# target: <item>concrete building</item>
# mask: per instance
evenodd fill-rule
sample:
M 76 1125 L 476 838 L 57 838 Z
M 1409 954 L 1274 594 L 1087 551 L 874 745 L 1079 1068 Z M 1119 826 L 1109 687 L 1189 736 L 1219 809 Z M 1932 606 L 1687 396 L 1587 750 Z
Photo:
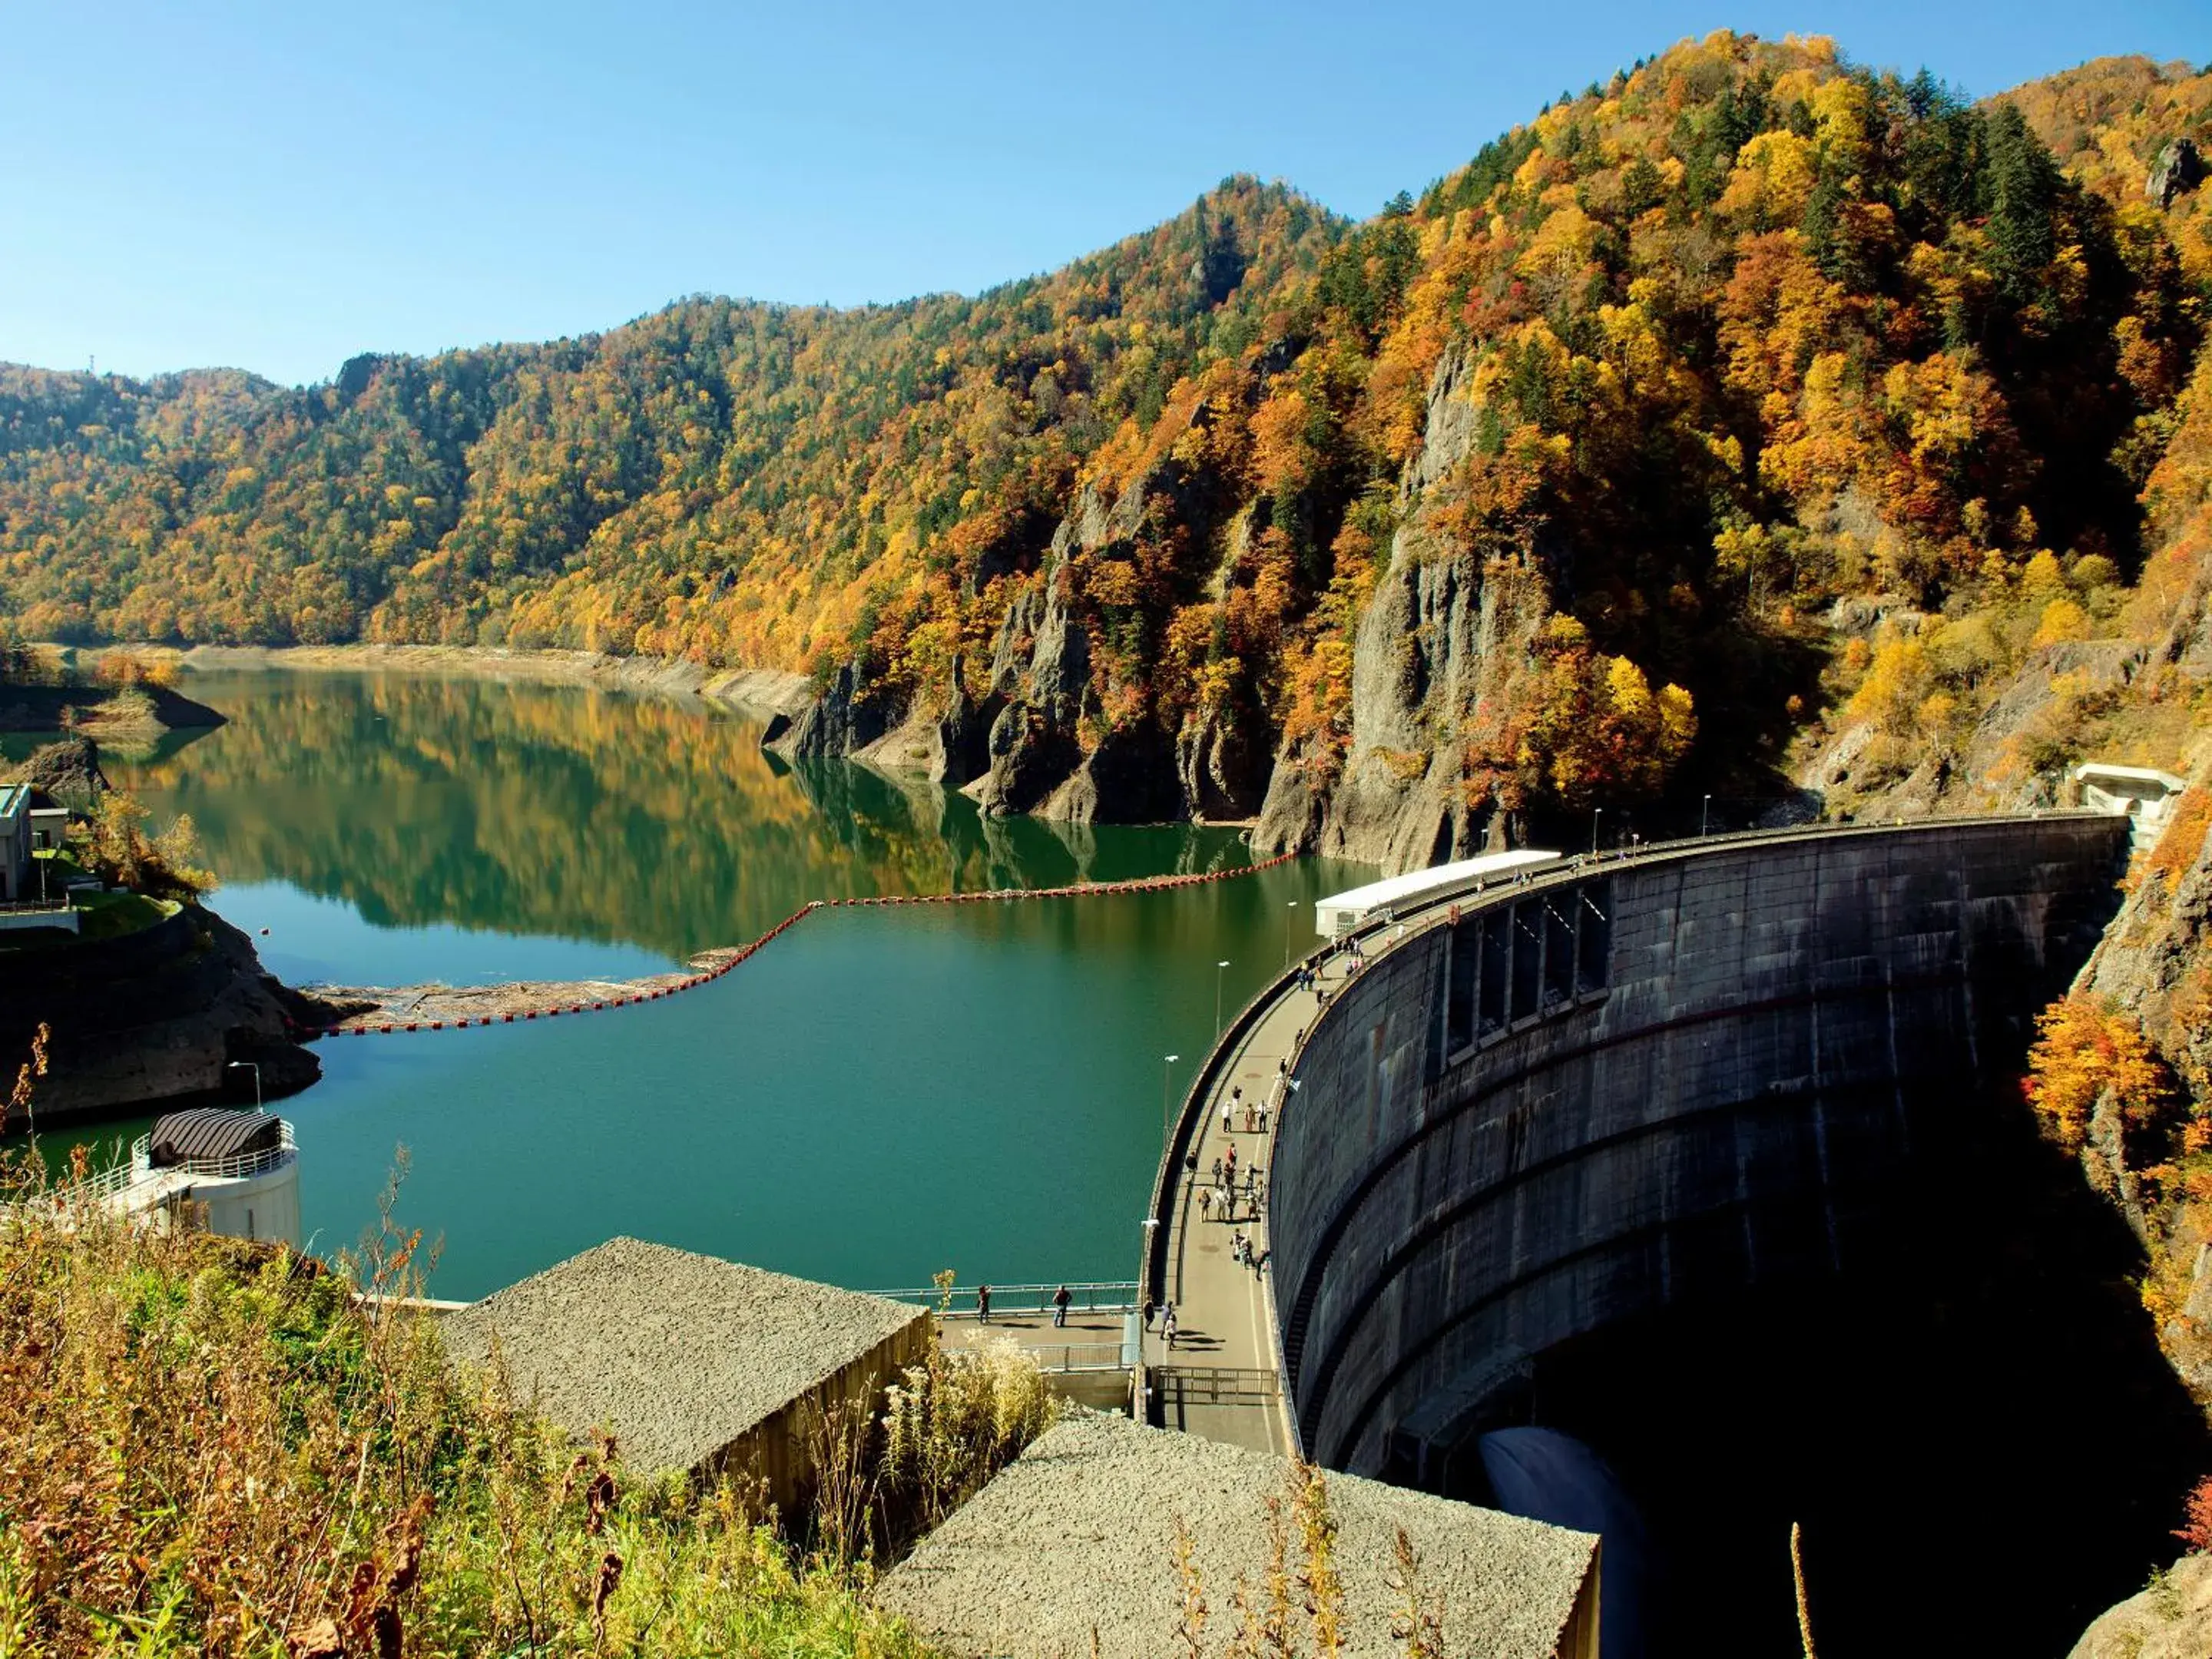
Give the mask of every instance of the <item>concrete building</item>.
M 35 797 L 28 812 L 31 851 L 59 850 L 66 846 L 70 813 L 67 808 L 58 805 L 41 805 L 35 804 Z
M 186 1217 L 211 1233 L 299 1245 L 301 1240 L 297 1152 L 289 1122 L 274 1115 L 198 1107 L 165 1115 L 133 1144 L 128 1162 L 93 1179 L 89 1190 L 120 1212 L 166 1229 Z
M 1088 1413 L 1063 1422 L 1042 1436 L 882 1581 L 876 1599 L 943 1652 L 966 1659 L 1153 1659 L 1185 1651 L 1185 1587 L 1175 1559 L 1178 1527 L 1188 1535 L 1206 1613 L 1204 1650 L 1230 1651 L 1240 1590 L 1263 1615 L 1274 1535 L 1268 1504 L 1288 1498 L 1292 1466 L 1281 1457 Z M 1401 1529 L 1417 1555 L 1413 1583 L 1421 1606 L 1441 1619 L 1443 1651 L 1503 1659 L 1585 1659 L 1596 1653 L 1599 1540 L 1594 1536 L 1331 1472 L 1325 1476 L 1328 1512 L 1339 1528 L 1332 1558 L 1342 1582 L 1342 1654 L 1378 1659 L 1407 1650 L 1392 1628 L 1408 1604 L 1396 1550 Z M 1288 1566 L 1294 1575 L 1306 1559 L 1286 1513 Z M 1291 1588 L 1294 1641 L 1304 1650 L 1302 1592 Z
M 2085 807 L 2093 811 L 2127 816 L 2136 820 L 2140 829 L 2154 831 L 2162 828 L 2177 799 L 2186 788 L 2186 780 L 2155 769 L 2120 766 L 2093 762 L 2076 766 L 2073 775 Z
M 613 1434 L 622 1455 L 636 1468 L 757 1477 L 779 1508 L 793 1510 L 811 1481 L 806 1428 L 815 1414 L 847 1405 L 875 1410 L 885 1383 L 926 1357 L 933 1340 L 929 1310 L 631 1238 L 617 1237 L 447 1316 L 442 1327 L 449 1352 L 467 1364 L 489 1364 L 495 1345 L 520 1398 L 580 1438 L 602 1427 Z
M 33 890 L 30 884 L 32 840 L 29 787 L 24 785 L 0 784 L 0 902 L 18 902 Z

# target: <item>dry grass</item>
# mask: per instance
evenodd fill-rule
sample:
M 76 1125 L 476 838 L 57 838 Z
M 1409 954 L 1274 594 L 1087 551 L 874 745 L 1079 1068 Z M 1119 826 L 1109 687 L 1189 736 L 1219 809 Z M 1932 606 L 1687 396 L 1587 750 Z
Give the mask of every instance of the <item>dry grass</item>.
M 865 1607 L 853 1576 L 796 1556 L 734 1489 L 632 1481 L 611 1443 L 579 1451 L 513 1404 L 500 1378 L 459 1379 L 447 1368 L 431 1321 L 366 1304 L 356 1293 L 409 1291 L 418 1240 L 386 1230 L 337 1273 L 281 1249 L 124 1225 L 100 1209 L 46 1192 L 33 1159 L 18 1154 L 9 1168 L 16 1198 L 0 1225 L 0 1654 L 313 1656 L 666 1654 L 905 1655 L 921 1650 L 898 1627 Z

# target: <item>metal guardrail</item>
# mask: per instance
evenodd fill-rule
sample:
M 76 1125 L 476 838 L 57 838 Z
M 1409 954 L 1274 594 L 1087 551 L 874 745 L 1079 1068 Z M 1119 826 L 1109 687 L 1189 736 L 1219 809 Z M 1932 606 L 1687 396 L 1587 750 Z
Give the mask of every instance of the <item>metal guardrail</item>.
M 1125 1373 L 1132 1368 L 1132 1361 L 1122 1342 L 1117 1341 L 1023 1346 L 1023 1350 L 1048 1375 L 1068 1375 Z
M 1157 1403 L 1164 1406 L 1272 1405 L 1281 1395 L 1278 1374 L 1266 1368 L 1254 1368 L 1154 1364 L 1147 1370 Z
M 273 1170 L 297 1154 L 291 1121 L 279 1117 L 279 1145 L 276 1147 L 218 1158 L 191 1158 L 160 1167 L 159 1172 L 218 1179 L 241 1178 Z M 151 1162 L 151 1133 L 139 1136 L 132 1144 L 129 1160 L 63 1188 L 60 1196 L 98 1200 L 122 1192 L 142 1177 L 156 1172 Z
M 1130 1312 L 1137 1307 L 1137 1281 L 1066 1281 L 1072 1311 Z M 934 1286 L 878 1290 L 866 1292 L 887 1299 L 944 1308 L 944 1317 L 975 1318 L 977 1285 L 955 1285 L 948 1290 Z M 989 1283 L 993 1315 L 1049 1312 L 1060 1282 L 1010 1284 Z

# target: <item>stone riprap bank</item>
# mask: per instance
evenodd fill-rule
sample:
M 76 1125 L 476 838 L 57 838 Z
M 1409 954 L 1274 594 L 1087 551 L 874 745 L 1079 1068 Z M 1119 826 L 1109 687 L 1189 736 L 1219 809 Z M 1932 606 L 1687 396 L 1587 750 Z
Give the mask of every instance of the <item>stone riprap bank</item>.
M 1449 1490 L 1455 1451 L 1491 1425 L 1531 1359 L 1566 1340 L 1705 1294 L 1838 1271 L 1883 1240 L 1883 1205 L 1920 1151 L 2016 1074 L 2037 1009 L 2066 988 L 2118 903 L 2128 822 L 2072 815 L 1760 836 L 1581 868 L 1464 901 L 1460 921 L 1414 932 L 1349 984 L 1309 1034 L 1273 1153 L 1273 1278 L 1282 1360 L 1305 1454 L 1330 1467 Z

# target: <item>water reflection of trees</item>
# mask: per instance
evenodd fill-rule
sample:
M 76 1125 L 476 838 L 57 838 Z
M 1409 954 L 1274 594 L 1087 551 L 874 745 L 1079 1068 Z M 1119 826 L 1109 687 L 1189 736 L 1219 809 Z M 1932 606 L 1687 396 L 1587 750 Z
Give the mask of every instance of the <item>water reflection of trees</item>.
M 126 769 L 129 781 L 165 807 L 193 814 L 210 860 L 228 880 L 280 878 L 313 894 L 345 897 L 373 921 L 402 926 L 440 922 L 629 941 L 677 955 L 749 935 L 812 897 L 1119 879 L 1243 859 L 1229 831 L 1081 828 L 981 817 L 964 796 L 840 762 L 787 767 L 761 752 L 751 720 L 699 705 L 634 700 L 581 690 L 411 676 L 207 677 L 194 690 L 232 717 L 204 741 Z

